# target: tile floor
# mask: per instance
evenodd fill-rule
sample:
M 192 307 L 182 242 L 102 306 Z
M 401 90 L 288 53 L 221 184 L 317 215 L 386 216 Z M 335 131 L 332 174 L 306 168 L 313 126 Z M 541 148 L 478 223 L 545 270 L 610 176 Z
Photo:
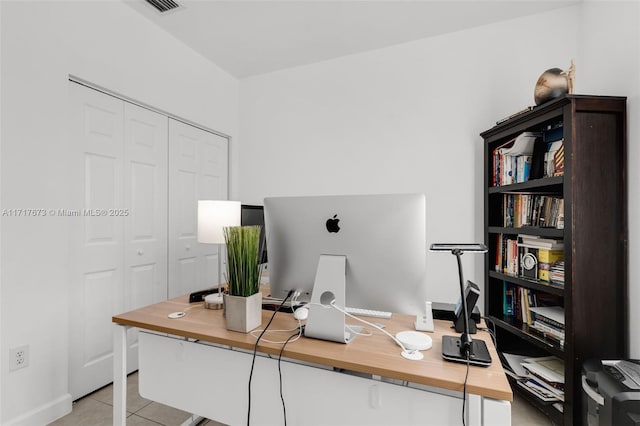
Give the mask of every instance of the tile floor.
M 128 376 L 127 395 L 127 409 L 128 413 L 127 424 L 134 426 L 177 426 L 181 425 L 191 418 L 191 414 L 142 398 L 138 392 L 138 377 L 136 372 Z M 113 393 L 112 386 L 109 385 L 73 403 L 72 412 L 66 416 L 50 424 L 50 426 L 112 426 L 112 403 Z M 512 404 L 512 426 L 553 426 L 545 415 L 514 394 L 514 400 Z M 209 420 L 205 420 L 197 426 L 224 426 L 219 423 Z
M 142 398 L 138 392 L 138 376 L 136 372 L 128 376 L 127 387 L 127 425 L 138 426 L 155 426 L 159 425 L 170 426 L 180 426 L 192 417 L 189 413 L 155 402 Z M 112 404 L 113 400 L 113 387 L 109 385 L 74 402 L 72 408 L 72 412 L 66 416 L 50 424 L 50 426 L 111 426 L 113 422 Z M 220 423 L 206 420 L 202 422 L 197 426 L 222 426 Z

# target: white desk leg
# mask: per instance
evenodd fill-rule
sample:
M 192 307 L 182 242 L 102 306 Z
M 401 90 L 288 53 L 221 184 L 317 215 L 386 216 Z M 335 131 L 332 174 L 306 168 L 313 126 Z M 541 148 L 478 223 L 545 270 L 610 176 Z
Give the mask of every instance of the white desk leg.
M 511 426 L 511 403 L 507 401 L 496 400 L 489 398 L 483 398 L 483 425 L 500 426 Z
M 482 397 L 478 395 L 471 394 L 467 394 L 467 400 L 466 402 L 468 406 L 467 409 L 467 425 L 472 426 L 482 426 Z
M 116 426 L 122 426 L 126 425 L 126 403 L 127 397 L 126 393 L 127 387 L 126 360 L 127 362 L 127 331 L 129 327 L 115 324 L 114 333 L 113 358 L 113 424 Z

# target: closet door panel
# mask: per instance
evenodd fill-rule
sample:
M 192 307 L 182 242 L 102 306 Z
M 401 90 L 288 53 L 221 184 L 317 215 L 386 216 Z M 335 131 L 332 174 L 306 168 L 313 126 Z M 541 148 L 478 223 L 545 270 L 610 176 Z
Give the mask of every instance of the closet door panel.
M 119 213 L 125 224 L 124 233 L 124 268 L 125 310 L 132 310 L 164 300 L 167 295 L 167 236 L 168 164 L 168 117 L 129 103 L 124 104 L 124 129 L 125 133 L 124 152 L 124 194 L 127 208 Z M 128 371 L 137 370 L 137 330 L 131 328 L 128 332 L 129 356 Z
M 70 162 L 71 166 L 70 205 L 78 213 L 77 217 L 69 218 L 71 253 L 70 317 L 69 388 L 74 400 L 112 381 L 112 333 L 111 316 L 124 310 L 123 261 L 124 235 L 122 218 L 108 215 L 109 210 L 124 208 L 122 175 L 124 130 L 123 125 L 124 105 L 121 101 L 75 84 L 70 84 Z
M 227 199 L 227 165 L 228 139 L 178 121 L 170 119 L 169 130 L 169 298 L 176 297 L 194 291 L 212 287 L 220 282 L 220 270 L 219 247 L 215 245 L 197 243 L 197 201 L 201 199 Z
M 125 221 L 125 286 L 127 290 L 127 311 L 165 300 L 167 292 L 167 203 L 168 117 L 127 103 L 125 109 L 125 197 L 128 209 L 123 212 Z

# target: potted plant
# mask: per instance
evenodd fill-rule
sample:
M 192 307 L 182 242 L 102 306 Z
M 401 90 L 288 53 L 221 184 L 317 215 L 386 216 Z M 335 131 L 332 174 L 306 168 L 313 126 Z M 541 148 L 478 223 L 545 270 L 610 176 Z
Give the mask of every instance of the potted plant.
M 227 252 L 227 271 L 228 291 L 224 296 L 224 314 L 226 318 L 227 329 L 246 333 L 260 326 L 262 322 L 262 295 L 260 291 L 260 283 L 261 271 L 259 247 L 261 226 L 236 226 L 224 228 L 224 233 Z

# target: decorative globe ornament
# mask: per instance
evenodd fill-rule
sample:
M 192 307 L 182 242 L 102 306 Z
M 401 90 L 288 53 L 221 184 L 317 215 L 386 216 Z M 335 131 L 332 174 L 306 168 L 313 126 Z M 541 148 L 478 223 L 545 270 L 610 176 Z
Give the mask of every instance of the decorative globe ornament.
M 563 96 L 568 93 L 573 94 L 573 89 L 575 66 L 573 59 L 571 65 L 568 71 L 564 71 L 558 68 L 552 68 L 545 71 L 539 78 L 536 84 L 534 92 L 534 100 L 536 105 L 540 105 L 553 99 Z

